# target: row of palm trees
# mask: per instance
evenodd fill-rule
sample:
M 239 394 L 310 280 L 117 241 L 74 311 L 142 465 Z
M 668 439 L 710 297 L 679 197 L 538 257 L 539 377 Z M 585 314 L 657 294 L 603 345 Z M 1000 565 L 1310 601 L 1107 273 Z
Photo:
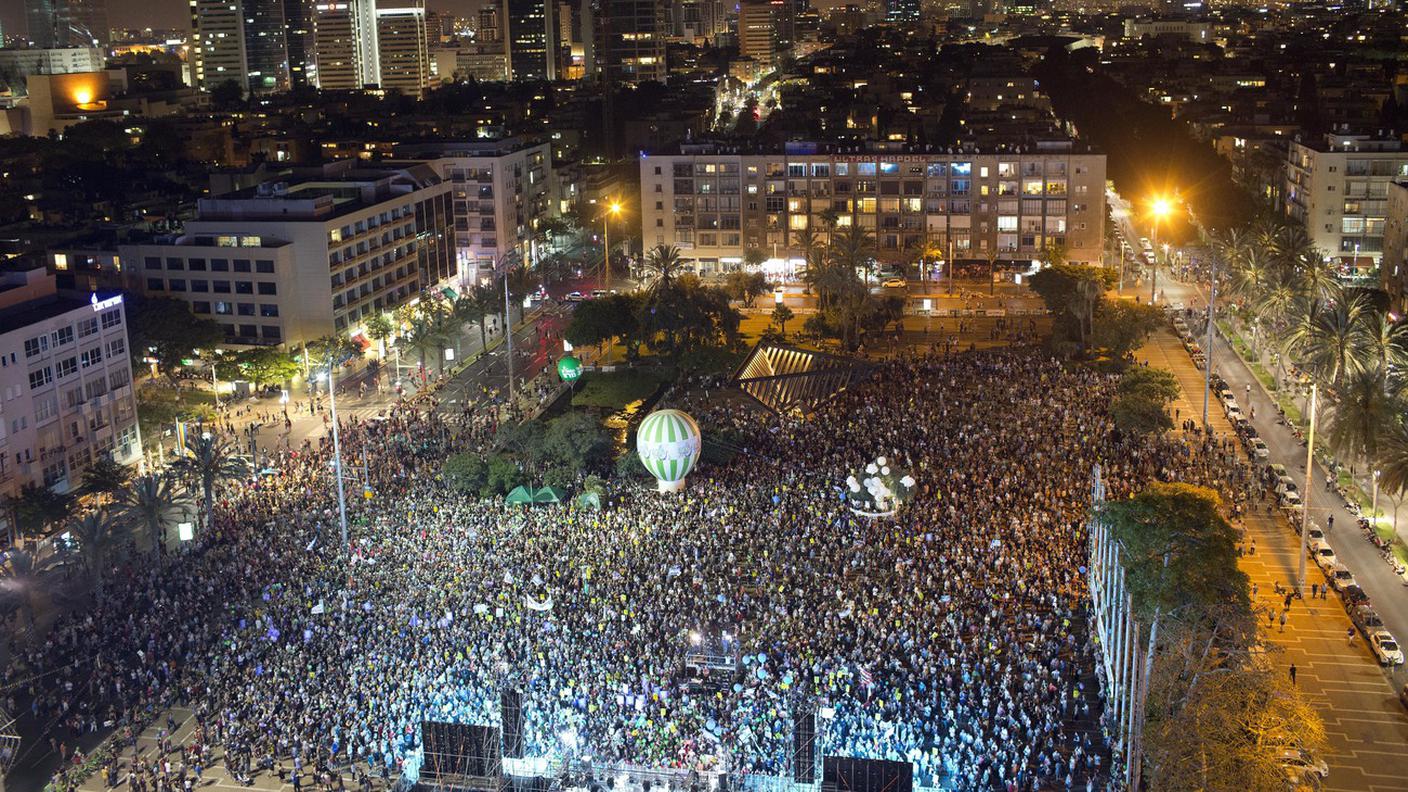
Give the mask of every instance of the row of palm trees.
M 374 315 L 367 321 L 367 335 L 384 346 L 388 341 L 395 341 L 401 349 L 418 358 L 422 369 L 426 368 L 428 360 L 438 360 L 437 371 L 444 373 L 445 359 L 442 350 L 454 347 L 458 360 L 463 327 L 473 324 L 478 325 L 483 349 L 487 347 L 489 317 L 498 317 L 507 326 L 504 280 L 501 278 L 491 283 L 471 286 L 455 297 L 426 297 L 414 305 L 403 306 L 391 313 Z M 538 277 L 522 267 L 515 267 L 507 272 L 509 303 L 518 305 L 538 286 Z
M 95 475 L 85 477 L 84 489 L 93 500 L 90 507 L 63 524 L 72 541 L 56 547 L 54 552 L 43 556 L 14 547 L 0 566 L 0 607 L 6 612 L 22 609 L 33 621 L 36 595 L 44 588 L 50 572 L 64 564 L 75 564 L 92 587 L 94 597 L 102 602 L 107 576 L 119 555 L 130 547 L 156 556 L 165 547 L 170 529 L 185 518 L 200 501 L 207 531 L 213 523 L 214 498 L 224 484 L 245 478 L 251 471 L 230 442 L 217 437 L 201 435 L 188 440 L 186 453 L 162 471 L 131 477 L 122 466 L 102 461 L 94 466 Z M 136 545 L 140 535 L 146 543 L 145 549 Z
M 1285 380 L 1287 362 L 1292 362 L 1308 380 L 1318 386 L 1325 408 L 1328 447 L 1341 460 L 1379 473 L 1379 486 L 1396 501 L 1408 492 L 1408 426 L 1403 417 L 1408 410 L 1408 322 L 1390 312 L 1387 296 L 1380 290 L 1345 286 L 1310 242 L 1302 228 L 1263 220 L 1248 228 L 1210 235 L 1208 240 L 1226 277 L 1218 279 L 1231 291 L 1240 317 L 1249 327 L 1255 356 L 1273 355 L 1278 379 Z

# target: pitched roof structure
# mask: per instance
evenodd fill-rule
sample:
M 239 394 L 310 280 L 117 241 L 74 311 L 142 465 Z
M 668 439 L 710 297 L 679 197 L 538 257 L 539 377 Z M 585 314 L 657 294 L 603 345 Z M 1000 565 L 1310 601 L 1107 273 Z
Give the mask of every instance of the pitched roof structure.
M 807 418 L 827 402 L 869 374 L 870 366 L 864 362 L 820 352 L 771 343 L 760 343 L 743 363 L 734 377 L 734 383 L 747 394 L 775 414 Z

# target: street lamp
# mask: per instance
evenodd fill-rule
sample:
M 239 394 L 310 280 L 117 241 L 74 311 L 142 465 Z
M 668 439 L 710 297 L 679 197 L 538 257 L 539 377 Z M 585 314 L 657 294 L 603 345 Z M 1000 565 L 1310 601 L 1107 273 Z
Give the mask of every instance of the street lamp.
M 332 430 L 334 446 L 334 467 L 336 479 L 338 499 L 341 546 L 344 552 L 348 546 L 348 534 L 342 464 L 340 452 L 340 439 L 335 402 L 335 383 L 334 364 L 330 363 L 328 371 L 322 377 L 328 384 Z
M 609 204 L 606 211 L 603 215 L 604 243 L 604 276 L 603 289 L 609 289 L 610 269 L 609 221 L 614 216 L 618 216 L 622 210 L 622 205 L 617 201 L 612 200 Z
M 1171 202 L 1165 198 L 1155 198 L 1151 204 L 1153 245 L 1157 251 L 1158 244 L 1158 232 L 1159 222 L 1172 212 Z M 1157 278 L 1157 253 L 1151 269 L 1151 305 L 1156 304 L 1157 294 L 1156 284 Z

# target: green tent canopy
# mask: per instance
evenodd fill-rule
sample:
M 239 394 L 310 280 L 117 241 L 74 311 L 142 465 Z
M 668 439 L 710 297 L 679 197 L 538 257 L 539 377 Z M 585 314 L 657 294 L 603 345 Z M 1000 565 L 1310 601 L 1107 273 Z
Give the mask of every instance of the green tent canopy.
M 562 503 L 566 498 L 566 492 L 557 488 L 545 486 L 539 489 L 533 494 L 532 501 L 539 504 L 552 503 Z
M 532 492 L 524 486 L 519 485 L 512 490 L 506 497 L 506 503 L 513 504 L 530 504 L 534 502 L 534 496 Z
M 587 508 L 600 509 L 602 505 L 600 496 L 597 492 L 589 491 L 581 494 L 575 499 L 576 506 L 580 508 Z

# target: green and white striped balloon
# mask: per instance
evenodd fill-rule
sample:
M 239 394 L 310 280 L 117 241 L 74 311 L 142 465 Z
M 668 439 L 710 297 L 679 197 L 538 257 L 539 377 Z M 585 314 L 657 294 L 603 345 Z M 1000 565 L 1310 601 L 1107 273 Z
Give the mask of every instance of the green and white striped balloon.
M 662 489 L 676 489 L 692 469 L 700 456 L 702 441 L 700 430 L 694 419 L 684 412 L 672 409 L 654 411 L 641 422 L 636 439 L 638 456 L 648 471 L 660 481 Z M 667 484 L 677 485 L 670 488 Z

